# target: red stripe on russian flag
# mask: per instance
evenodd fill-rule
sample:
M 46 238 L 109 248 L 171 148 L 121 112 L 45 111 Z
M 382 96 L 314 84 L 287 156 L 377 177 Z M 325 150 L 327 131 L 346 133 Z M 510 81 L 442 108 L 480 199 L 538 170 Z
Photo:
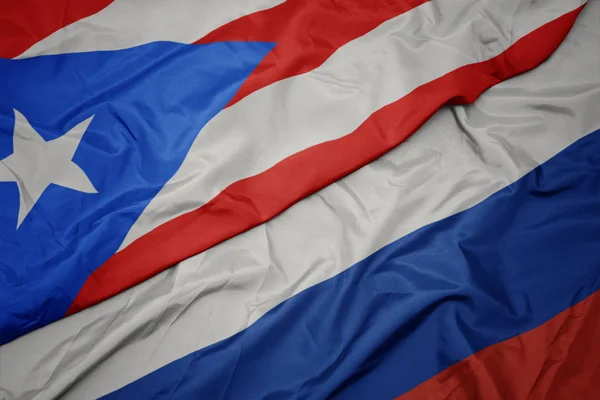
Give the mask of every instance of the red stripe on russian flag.
M 396 399 L 397 400 L 415 400 L 419 399 L 440 400 L 484 399 L 491 400 L 511 399 L 515 400 L 536 399 L 593 399 L 600 393 L 600 358 L 592 356 L 600 353 L 600 321 L 597 317 L 600 313 L 600 292 L 596 292 L 584 300 L 559 314 L 544 324 L 532 330 L 491 346 L 471 356 L 449 368 Z

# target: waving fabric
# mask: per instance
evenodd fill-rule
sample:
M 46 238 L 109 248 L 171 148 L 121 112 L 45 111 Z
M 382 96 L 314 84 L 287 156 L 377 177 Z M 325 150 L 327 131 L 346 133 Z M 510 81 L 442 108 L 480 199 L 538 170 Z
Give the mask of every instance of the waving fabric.
M 12 399 L 381 398 L 419 399 L 594 398 L 598 367 L 592 350 L 600 325 L 593 317 L 600 283 L 600 50 L 599 1 L 565 0 L 298 1 L 91 1 L 85 6 L 54 0 L 48 12 L 11 3 L 0 4 L 0 83 L 0 398 Z

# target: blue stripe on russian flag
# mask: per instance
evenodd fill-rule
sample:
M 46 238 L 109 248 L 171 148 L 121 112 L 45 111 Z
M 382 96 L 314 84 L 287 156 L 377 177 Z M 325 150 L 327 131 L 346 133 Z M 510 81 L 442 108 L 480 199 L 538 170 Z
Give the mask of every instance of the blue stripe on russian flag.
M 158 398 L 181 399 L 206 398 L 392 398 L 405 392 L 449 366 L 486 347 L 534 328 L 600 289 L 600 130 L 582 139 L 527 175 L 471 209 L 427 226 L 385 247 L 341 274 L 309 289 L 284 302 L 247 329 L 227 339 L 182 358 L 108 395 L 105 399 Z

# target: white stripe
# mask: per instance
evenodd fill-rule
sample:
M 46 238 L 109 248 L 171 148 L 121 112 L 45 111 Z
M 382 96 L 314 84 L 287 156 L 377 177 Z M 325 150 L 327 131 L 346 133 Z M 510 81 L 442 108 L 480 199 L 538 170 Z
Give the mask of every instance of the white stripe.
M 285 0 L 146 0 L 116 0 L 107 7 L 96 14 L 76 22 L 56 32 L 33 46 L 22 54 L 19 58 L 31 57 L 38 55 L 123 49 L 155 41 L 169 41 L 185 43 L 195 42 L 218 27 L 248 14 L 273 7 Z
M 483 61 L 496 56 L 526 34 L 583 4 L 585 0 L 546 0 L 542 2 L 527 0 L 433 0 L 380 26 L 366 35 L 342 47 L 321 66 L 314 71 L 273 84 L 251 95 L 217 115 L 201 130 L 181 167 L 150 203 L 133 226 L 122 244 L 120 250 L 151 230 L 173 218 L 200 207 L 232 183 L 264 171 L 290 155 L 322 142 L 339 138 L 353 131 L 376 110 L 405 96 L 419 86 L 467 64 Z
M 470 207 L 528 172 L 586 134 L 600 128 L 600 51 L 598 47 L 600 4 L 593 0 L 584 11 L 571 34 L 550 60 L 534 71 L 489 89 L 473 106 L 447 108 L 440 111 L 419 132 L 398 148 L 371 164 L 291 208 L 278 218 L 222 244 L 112 299 L 18 339 L 0 348 L 1 385 L 8 399 L 50 399 L 63 395 L 65 399 L 85 400 L 105 394 L 173 360 L 234 334 L 250 325 L 270 309 L 292 295 L 340 272 L 388 243 L 422 226 Z

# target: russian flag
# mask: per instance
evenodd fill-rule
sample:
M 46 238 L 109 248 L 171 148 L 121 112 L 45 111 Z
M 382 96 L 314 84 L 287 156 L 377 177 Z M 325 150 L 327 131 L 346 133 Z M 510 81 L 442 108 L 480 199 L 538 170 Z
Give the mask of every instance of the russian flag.
M 0 385 L 0 393 L 9 399 L 284 398 L 518 399 L 533 398 L 592 398 L 600 391 L 594 345 L 600 324 L 594 317 L 600 280 L 600 3 L 574 0 L 288 1 L 172 1 L 96 0 L 76 5 L 64 0 L 41 6 L 8 2 L 0 6 L 0 85 Z

